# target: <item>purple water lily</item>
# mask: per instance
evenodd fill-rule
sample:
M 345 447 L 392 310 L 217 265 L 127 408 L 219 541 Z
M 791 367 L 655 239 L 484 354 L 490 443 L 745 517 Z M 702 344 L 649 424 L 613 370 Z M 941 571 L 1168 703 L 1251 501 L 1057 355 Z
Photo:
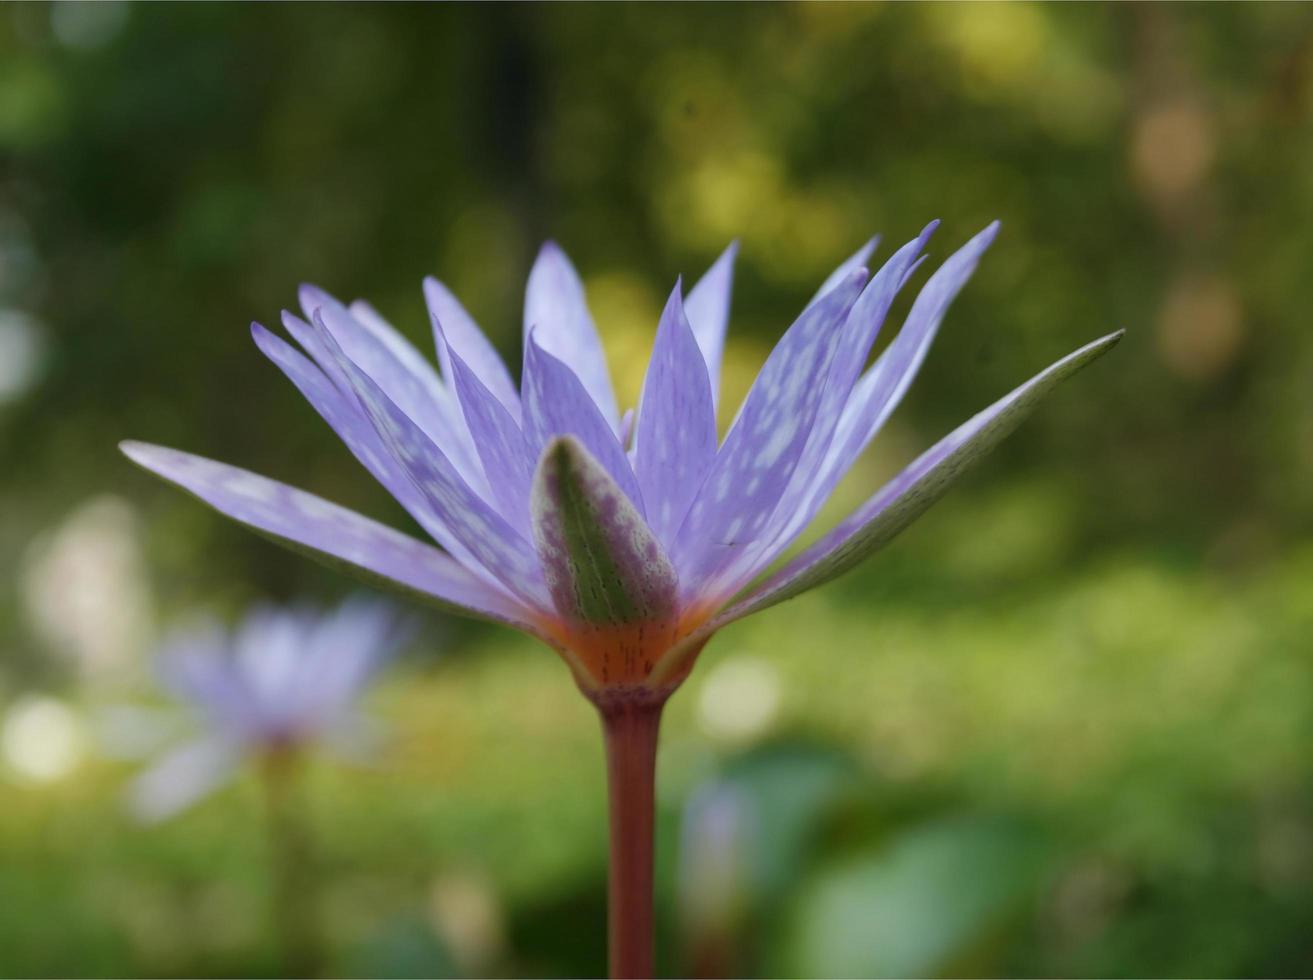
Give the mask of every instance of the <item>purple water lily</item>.
M 231 633 L 212 621 L 184 629 L 167 638 L 158 657 L 157 673 L 164 688 L 197 711 L 206 729 L 200 737 L 169 752 L 134 782 L 131 799 L 138 814 L 155 821 L 175 814 L 220 786 L 246 758 L 288 754 L 314 741 L 350 753 L 360 746 L 367 727 L 356 706 L 357 698 L 407 637 L 408 629 L 387 606 L 376 601 L 356 598 L 325 614 L 306 609 L 256 608 Z
M 359 460 L 441 547 L 433 547 L 299 490 L 201 457 L 135 442 L 122 445 L 132 460 L 195 494 L 221 512 L 281 542 L 457 612 L 520 628 L 556 649 L 601 714 L 607 745 L 612 827 L 610 937 L 613 975 L 651 975 L 652 774 L 661 704 L 688 674 L 704 643 L 721 627 L 831 580 L 879 549 L 939 498 L 969 464 L 994 446 L 1055 386 L 1114 345 L 1121 334 L 1105 336 L 1063 358 L 944 437 L 819 540 L 770 575 L 765 574 L 802 532 L 905 395 L 947 310 L 997 232 L 992 224 L 948 258 L 922 287 L 899 334 L 869 366 L 865 365 L 891 303 L 919 266 L 933 224 L 867 277 L 872 241 L 832 273 L 771 353 L 722 441 L 716 427 L 717 398 L 736 247 L 732 245 L 685 296 L 678 282 L 662 312 L 638 407 L 621 414 L 579 276 L 557 245 L 543 247 L 529 277 L 524 313 L 523 376 L 519 391 L 499 354 L 449 290 L 433 278 L 424 282 L 440 372 L 366 303 L 343 304 L 313 286 L 300 291 L 303 318 L 285 312 L 283 324 L 301 351 L 254 323 L 254 341 L 303 393 Z
M 835 578 L 885 544 L 941 495 L 967 464 L 995 445 L 1053 386 L 1114 345 L 1120 334 L 1106 336 L 1065 357 L 946 436 L 811 547 L 763 581 L 756 581 L 802 532 L 907 392 L 947 309 L 997 231 L 992 224 L 947 260 L 922 288 L 899 335 L 870 367 L 862 370 L 891 302 L 917 266 L 933 224 L 867 278 L 868 244 L 832 274 L 772 352 L 722 442 L 714 418 L 736 247 L 729 247 L 686 297 L 677 283 L 660 319 L 639 407 L 622 419 L 579 277 L 561 249 L 550 243 L 542 249 L 529 278 L 525 307 L 523 384 L 518 392 L 500 356 L 449 290 L 433 278 L 424 282 L 441 373 L 366 303 L 343 304 L 312 286 L 300 290 L 305 319 L 286 312 L 282 321 L 305 354 L 255 323 L 254 340 L 325 418 L 358 459 L 442 547 L 435 548 L 306 493 L 223 464 L 161 447 L 129 442 L 122 447 L 132 459 L 256 530 L 456 612 L 513 626 L 537 636 L 561 653 L 586 693 L 619 686 L 668 689 L 679 683 L 707 638 L 727 624 Z

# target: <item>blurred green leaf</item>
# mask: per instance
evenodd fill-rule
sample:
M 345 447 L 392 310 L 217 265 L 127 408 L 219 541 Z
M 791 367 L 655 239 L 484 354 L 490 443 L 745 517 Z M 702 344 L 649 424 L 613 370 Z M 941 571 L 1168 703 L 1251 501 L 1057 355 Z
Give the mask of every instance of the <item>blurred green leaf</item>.
M 1035 886 L 1044 850 L 1028 828 L 997 819 L 959 817 L 904 830 L 870 853 L 852 856 L 815 876 L 800 892 L 790 926 L 791 971 L 800 976 L 861 977 L 914 977 L 938 975 L 1016 913 Z

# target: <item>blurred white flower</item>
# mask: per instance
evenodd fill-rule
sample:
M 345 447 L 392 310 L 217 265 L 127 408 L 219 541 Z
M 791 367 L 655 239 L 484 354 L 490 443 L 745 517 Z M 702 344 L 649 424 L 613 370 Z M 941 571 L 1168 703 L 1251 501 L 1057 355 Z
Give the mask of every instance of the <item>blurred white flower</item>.
M 27 551 L 21 578 L 25 607 L 34 628 L 44 641 L 76 662 L 88 676 L 121 675 L 134 661 L 152 631 L 153 605 L 145 567 L 137 515 L 131 505 L 121 498 L 106 495 L 95 497 L 78 507 L 53 531 L 37 539 Z

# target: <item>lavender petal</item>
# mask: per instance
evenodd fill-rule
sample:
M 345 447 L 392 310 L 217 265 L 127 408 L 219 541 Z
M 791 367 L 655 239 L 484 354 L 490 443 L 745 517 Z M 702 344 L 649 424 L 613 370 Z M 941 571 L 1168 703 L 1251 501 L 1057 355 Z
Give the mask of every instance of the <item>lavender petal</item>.
M 859 381 L 843 411 L 839 428 L 823 467 L 823 479 L 818 482 L 816 508 L 820 505 L 870 442 L 900 402 L 915 378 L 950 304 L 972 275 L 982 255 L 996 237 L 999 225 L 996 221 L 975 236 L 945 262 L 931 277 L 915 301 L 902 330 L 886 350 Z
M 707 365 L 684 312 L 677 283 L 662 313 L 643 389 L 636 434 L 634 468 L 653 530 L 668 547 L 672 542 L 696 490 L 700 486 L 717 454 L 717 435 L 714 404 Z
M 1068 355 L 963 424 L 922 455 L 823 538 L 800 555 L 742 601 L 715 618 L 711 630 L 799 594 L 835 578 L 876 552 L 938 500 L 959 476 L 1009 434 L 1058 384 L 1109 350 L 1123 337 L 1121 331 L 1092 342 Z
M 220 736 L 206 736 L 172 750 L 132 782 L 128 792 L 128 807 L 138 819 L 148 823 L 156 823 L 178 814 L 210 794 L 231 777 L 242 758 L 242 745 Z
M 731 302 L 734 266 L 740 244 L 736 241 L 730 244 L 689 292 L 684 303 L 684 311 L 704 360 L 710 381 L 713 409 L 718 399 L 724 347 Z
M 524 345 L 526 363 L 529 356 L 531 332 L 538 345 L 569 367 L 578 378 L 613 433 L 619 432 L 619 415 L 603 349 L 586 302 L 582 282 L 566 255 L 554 242 L 547 242 L 541 249 L 528 279 L 524 316 Z
M 360 404 L 386 446 L 401 465 L 430 508 L 440 517 L 448 533 L 438 541 L 465 566 L 483 570 L 532 606 L 545 607 L 547 598 L 530 544 L 465 482 L 446 455 L 335 342 L 321 315 L 317 313 L 315 326 L 351 384 Z
M 645 513 L 644 502 L 630 463 L 616 434 L 571 368 L 538 345 L 536 330 L 527 345 L 522 386 L 525 437 L 532 459 L 538 460 L 552 438 L 564 435 L 573 435 L 607 471 L 641 513 Z
M 418 425 L 433 442 L 440 446 L 465 481 L 482 495 L 489 489 L 463 418 L 450 393 L 439 377 L 435 368 L 378 317 L 371 327 L 363 323 L 346 307 L 323 291 L 311 286 L 302 286 L 301 303 L 310 313 L 311 323 L 320 320 L 347 357 L 372 379 L 394 404 Z M 398 355 L 399 349 L 409 349 L 412 356 Z
M 866 267 L 869 259 L 878 245 L 881 237 L 877 235 L 871 238 L 849 257 L 826 278 L 811 299 L 808 305 L 813 305 L 828 293 L 849 279 L 853 273 Z
M 915 239 L 901 247 L 871 279 L 850 312 L 837 353 L 833 359 L 815 424 L 794 473 L 764 532 L 723 575 L 728 590 L 736 591 L 784 550 L 810 522 L 838 481 L 829 466 L 844 407 L 895 296 L 938 223 L 933 222 Z
M 824 387 L 815 380 L 827 377 L 847 316 L 865 281 L 865 270 L 858 271 L 803 312 L 771 353 L 748 394 L 738 416 L 697 493 L 676 539 L 672 555 L 686 599 L 700 594 L 711 577 L 731 563 L 764 528 L 793 473 L 817 415 Z
M 398 462 L 383 444 L 372 424 L 360 410 L 344 378 L 337 384 L 331 381 L 320 368 L 285 342 L 257 324 L 252 324 L 252 334 L 258 347 L 290 380 L 343 441 L 354 456 L 430 535 L 437 538 L 448 533 L 445 525 L 423 499 Z M 308 342 L 323 346 L 311 328 L 293 317 L 295 331 L 303 328 L 307 335 L 300 338 L 303 346 Z M 340 371 L 325 350 L 323 356 L 340 376 Z
M 433 326 L 437 353 L 443 376 L 449 384 L 453 383 L 453 369 L 449 352 L 454 351 L 466 364 L 484 386 L 495 395 L 518 424 L 520 417 L 520 397 L 504 361 L 472 317 L 449 289 L 434 277 L 424 279 L 423 289 Z
M 534 633 L 528 608 L 501 590 L 486 584 L 443 552 L 323 499 L 241 469 L 171 449 L 135 442 L 124 442 L 120 448 L 135 463 L 192 493 L 222 514 L 296 550 L 346 570 L 374 584 L 412 594 L 448 611 L 509 625 Z
M 452 380 L 501 515 L 527 539 L 530 534 L 528 500 L 531 477 L 531 456 L 519 424 L 493 392 L 489 390 L 453 347 L 448 352 Z

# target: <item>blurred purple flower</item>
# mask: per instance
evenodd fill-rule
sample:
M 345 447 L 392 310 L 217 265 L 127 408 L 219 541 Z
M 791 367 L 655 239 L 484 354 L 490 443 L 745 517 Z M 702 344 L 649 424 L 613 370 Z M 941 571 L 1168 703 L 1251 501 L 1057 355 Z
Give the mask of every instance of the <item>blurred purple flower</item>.
M 328 612 L 258 606 L 230 633 L 213 621 L 182 630 L 166 639 L 156 665 L 162 687 L 197 711 L 206 731 L 195 740 L 170 751 L 132 785 L 131 800 L 134 810 L 145 819 L 159 820 L 179 812 L 222 784 L 247 757 L 283 755 L 315 742 L 349 755 L 361 747 L 369 730 L 355 703 L 376 672 L 409 639 L 410 627 L 382 602 L 356 597 Z
M 921 289 L 900 333 L 868 369 L 863 369 L 888 309 L 919 263 L 933 224 L 867 278 L 872 241 L 834 272 L 771 353 L 723 441 L 717 438 L 715 413 L 736 246 L 731 246 L 685 297 L 677 282 L 660 320 L 637 414 L 620 413 L 580 279 L 561 249 L 548 243 L 530 273 L 525 304 L 523 383 L 518 391 L 498 353 L 451 293 L 435 279 L 424 283 L 442 374 L 365 302 L 344 305 L 313 286 L 300 290 L 304 319 L 285 312 L 283 323 L 305 354 L 254 323 L 255 343 L 294 383 L 363 464 L 441 546 L 442 551 L 311 495 L 238 469 L 173 450 L 131 442 L 122 447 L 133 460 L 274 539 L 455 611 L 516 627 L 542 639 L 563 655 L 586 694 L 619 688 L 663 695 L 680 683 L 708 637 L 728 623 L 823 584 L 879 549 L 943 494 L 968 464 L 994 446 L 1058 383 L 1114 345 L 1121 334 L 1105 336 L 1057 362 L 936 443 L 830 532 L 763 581 L 762 573 L 795 541 L 904 396 L 951 301 L 966 282 L 998 228 L 992 224 L 947 260 Z

